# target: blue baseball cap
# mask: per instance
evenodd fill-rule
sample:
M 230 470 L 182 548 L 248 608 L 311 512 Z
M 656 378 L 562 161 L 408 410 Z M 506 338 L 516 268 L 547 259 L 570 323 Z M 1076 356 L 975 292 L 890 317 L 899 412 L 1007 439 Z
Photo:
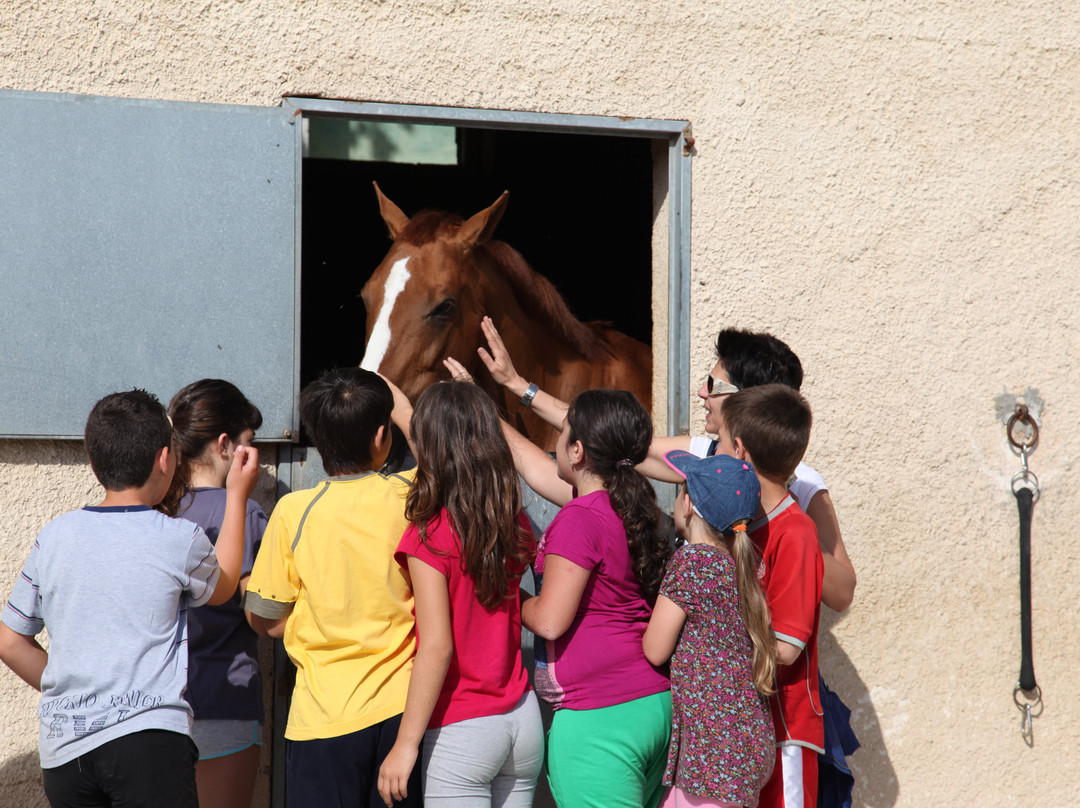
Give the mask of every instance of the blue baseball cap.
M 715 529 L 725 533 L 736 521 L 754 518 L 760 504 L 761 492 L 759 482 L 751 464 L 728 455 L 720 454 L 702 458 L 683 450 L 667 452 L 664 457 L 666 463 L 686 480 L 689 495 L 696 513 Z

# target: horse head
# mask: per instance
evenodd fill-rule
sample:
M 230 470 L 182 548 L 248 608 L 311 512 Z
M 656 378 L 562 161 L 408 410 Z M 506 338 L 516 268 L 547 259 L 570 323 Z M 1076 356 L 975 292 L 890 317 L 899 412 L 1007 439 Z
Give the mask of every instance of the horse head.
M 481 365 L 476 349 L 485 343 L 479 324 L 484 314 L 492 317 L 519 373 L 559 399 L 571 400 L 579 391 L 599 387 L 630 389 L 648 409 L 651 405 L 652 361 L 651 348 L 603 323 L 584 323 L 576 318 L 553 284 L 531 268 L 514 248 L 491 238 L 508 201 L 505 191 L 494 204 L 467 219 L 434 210 L 408 217 L 375 185 L 380 211 L 394 244 L 361 291 L 367 311 L 366 350 L 360 367 L 379 372 L 395 382 L 412 401 L 430 384 L 449 377 L 441 361 L 449 355 L 461 361 L 516 427 L 544 449 L 553 449 L 559 434 L 497 384 Z
M 476 370 L 476 346 L 482 343 L 480 320 L 484 310 L 482 286 L 473 251 L 489 240 L 505 209 L 509 193 L 504 192 L 494 204 L 466 220 L 440 212 L 423 212 L 410 219 L 375 186 L 381 214 L 394 244 L 360 292 L 367 310 L 366 347 L 361 367 L 382 373 L 396 383 L 412 401 L 433 382 L 448 377 L 441 360 L 452 355 Z

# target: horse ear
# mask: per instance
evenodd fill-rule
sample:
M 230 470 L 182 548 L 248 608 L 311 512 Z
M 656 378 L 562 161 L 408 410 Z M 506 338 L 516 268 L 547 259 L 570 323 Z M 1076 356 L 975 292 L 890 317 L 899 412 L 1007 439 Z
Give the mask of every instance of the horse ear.
M 400 208 L 383 194 L 377 183 L 373 182 L 379 205 L 380 213 L 388 228 L 391 239 L 395 240 L 408 223 L 409 219 Z
M 468 249 L 484 243 L 490 239 L 507 206 L 509 191 L 504 191 L 493 205 L 469 218 L 461 227 L 456 239 Z

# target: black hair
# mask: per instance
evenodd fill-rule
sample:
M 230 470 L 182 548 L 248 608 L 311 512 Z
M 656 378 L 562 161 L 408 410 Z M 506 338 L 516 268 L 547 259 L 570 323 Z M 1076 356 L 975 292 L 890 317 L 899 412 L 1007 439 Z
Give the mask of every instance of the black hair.
M 799 390 L 803 380 L 803 369 L 797 355 L 782 341 L 768 333 L 729 328 L 719 332 L 716 342 L 717 357 L 721 362 L 731 382 L 740 390 L 765 384 L 778 383 Z
M 95 476 L 107 491 L 118 491 L 141 487 L 150 477 L 156 457 L 161 448 L 171 446 L 172 431 L 165 408 L 153 394 L 140 389 L 114 393 L 104 397 L 95 404 L 88 417 L 84 433 L 85 446 Z
M 221 379 L 202 379 L 186 386 L 176 393 L 170 402 L 168 410 L 174 428 L 174 446 L 178 453 L 176 473 L 173 482 L 160 507 L 165 513 L 176 516 L 181 502 L 190 489 L 192 463 L 202 455 L 208 445 L 224 433 L 235 443 L 247 429 L 258 430 L 262 423 L 262 413 L 234 384 Z
M 672 549 L 659 528 L 662 516 L 652 484 L 634 467 L 646 458 L 653 434 L 651 418 L 639 401 L 629 391 L 597 389 L 583 392 L 571 403 L 566 416 L 570 443 L 581 441 L 588 468 L 600 478 L 609 495 L 612 507 L 624 524 L 635 576 L 647 601 L 654 604 Z
M 371 445 L 380 427 L 387 427 L 388 434 L 394 396 L 384 380 L 375 373 L 356 367 L 325 370 L 316 380 L 308 384 L 300 394 L 299 406 L 301 421 L 321 456 L 325 471 L 332 476 L 357 473 L 370 469 L 372 464 Z

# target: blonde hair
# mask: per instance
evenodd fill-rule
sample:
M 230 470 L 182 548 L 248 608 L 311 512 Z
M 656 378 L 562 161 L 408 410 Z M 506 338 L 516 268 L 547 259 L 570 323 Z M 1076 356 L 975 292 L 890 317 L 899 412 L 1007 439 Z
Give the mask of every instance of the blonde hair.
M 750 638 L 752 647 L 752 669 L 755 688 L 762 696 L 771 696 L 775 691 L 774 683 L 779 663 L 777 648 L 767 601 L 758 576 L 759 556 L 748 536 L 745 521 L 735 525 L 725 533 L 718 531 L 703 518 L 698 517 L 704 527 L 715 541 L 726 549 L 735 561 L 736 584 L 742 621 Z
M 725 543 L 735 561 L 737 586 L 742 619 L 752 642 L 752 665 L 755 687 L 761 695 L 769 696 L 775 692 L 774 684 L 778 666 L 778 653 L 767 601 L 758 576 L 759 557 L 749 537 L 744 525 L 737 525 L 731 532 L 731 536 L 724 536 Z

